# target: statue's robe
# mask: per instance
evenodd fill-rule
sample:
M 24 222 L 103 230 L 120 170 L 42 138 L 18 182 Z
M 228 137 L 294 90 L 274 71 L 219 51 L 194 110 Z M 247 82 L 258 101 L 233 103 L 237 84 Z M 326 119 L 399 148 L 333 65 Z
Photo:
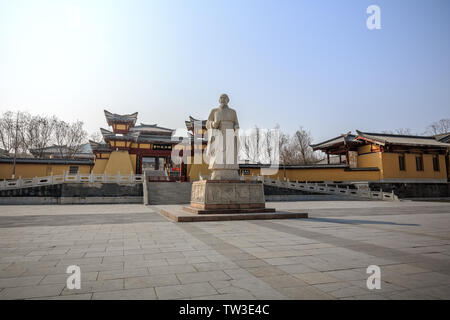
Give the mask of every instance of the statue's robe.
M 237 133 L 239 128 L 239 124 L 236 111 L 226 106 L 213 109 L 210 114 L 206 123 L 206 127 L 208 130 L 208 143 L 206 151 L 208 162 L 209 160 L 209 169 L 214 170 L 236 170 L 236 174 L 239 168 L 238 161 L 238 140 Z M 229 137 L 233 136 L 227 147 L 227 130 L 234 130 L 228 133 Z M 233 173 L 233 177 L 237 176 Z

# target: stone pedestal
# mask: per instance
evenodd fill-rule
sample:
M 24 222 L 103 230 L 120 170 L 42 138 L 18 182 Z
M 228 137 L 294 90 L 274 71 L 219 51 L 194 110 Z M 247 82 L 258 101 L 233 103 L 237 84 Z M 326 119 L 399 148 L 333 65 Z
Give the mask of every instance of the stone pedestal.
M 264 188 L 261 181 L 222 180 L 204 180 L 193 182 L 192 186 L 190 207 L 183 208 L 190 212 L 201 214 L 234 213 L 274 212 L 276 209 L 265 208 Z

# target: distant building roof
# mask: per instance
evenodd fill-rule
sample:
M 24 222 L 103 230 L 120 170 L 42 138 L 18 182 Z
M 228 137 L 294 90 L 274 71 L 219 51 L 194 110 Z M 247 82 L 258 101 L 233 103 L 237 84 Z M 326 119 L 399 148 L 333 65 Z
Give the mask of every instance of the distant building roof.
M 104 143 L 100 143 L 90 140 L 89 142 L 92 152 L 110 151 L 111 150 L 109 144 Z
M 1 148 L 0 149 L 0 157 L 8 157 L 10 156 L 8 151 Z
M 357 140 L 356 139 L 356 135 L 352 134 L 349 132 L 350 133 L 342 134 L 337 137 L 315 144 L 309 145 L 315 150 L 316 150 L 333 147 L 333 146 L 337 146 L 342 144 L 346 145 L 347 144 L 355 143 L 360 144 L 361 142 Z
M 374 143 L 382 145 L 388 144 L 397 145 L 421 146 L 446 148 L 450 147 L 450 144 L 444 143 L 439 141 L 433 136 L 422 136 L 404 135 L 400 135 L 380 133 L 369 133 L 356 130 L 358 134 L 357 139 L 365 140 Z
M 189 116 L 189 120 L 185 121 L 186 126 L 187 130 L 193 131 L 194 127 L 194 125 L 196 122 L 201 124 L 202 128 L 204 129 L 206 128 L 206 124 L 207 120 L 202 120 L 196 119 L 191 116 Z
M 137 112 L 130 114 L 121 115 L 112 113 L 106 110 L 104 110 L 104 112 L 108 125 L 111 125 L 115 123 L 126 123 L 132 125 L 130 126 L 134 126 L 136 122 L 138 114 L 138 112 Z
M 445 133 L 434 135 L 434 138 L 439 141 L 442 142 L 446 143 L 450 143 L 450 132 L 446 132 L 448 133 Z
M 63 158 L 69 155 L 73 158 L 93 158 L 92 150 L 89 143 L 86 143 L 79 146 L 77 152 L 73 154 L 73 151 L 66 146 L 61 146 L 53 145 L 48 147 L 31 149 L 29 150 L 32 155 L 37 158 L 42 157 L 47 158 L 51 157 L 52 158 Z

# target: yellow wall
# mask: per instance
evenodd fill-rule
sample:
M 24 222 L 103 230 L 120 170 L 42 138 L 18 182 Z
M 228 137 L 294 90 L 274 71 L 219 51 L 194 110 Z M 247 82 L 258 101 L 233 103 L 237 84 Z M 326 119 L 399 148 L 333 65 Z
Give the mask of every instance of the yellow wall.
M 433 179 L 447 179 L 447 174 L 444 155 L 439 155 L 439 165 L 440 171 L 434 171 L 433 166 L 433 154 L 423 154 L 423 163 L 424 171 L 416 171 L 416 161 L 415 159 L 418 154 L 405 154 L 405 166 L 406 170 L 402 171 L 399 168 L 399 160 L 398 162 L 399 153 L 386 153 L 386 152 L 382 154 L 382 163 L 383 169 L 381 178 L 385 180 L 394 179 L 406 179 L 410 180 Z
M 370 153 L 362 154 L 358 155 L 357 162 L 357 167 L 360 168 L 378 167 L 381 171 L 382 167 L 382 159 L 381 154 L 382 153 L 379 152 L 375 153 Z
M 130 154 L 130 159 L 133 170 L 133 173 L 136 173 L 136 154 Z
M 327 169 L 321 168 L 304 168 L 298 169 L 286 168 L 286 178 L 292 181 L 308 181 L 312 182 L 321 181 L 376 181 L 380 179 L 380 171 L 345 171 L 344 168 L 331 168 Z M 283 180 L 285 174 L 284 169 L 281 165 L 277 174 L 269 176 L 272 179 L 278 179 Z M 255 176 L 260 174 L 260 169 L 244 169 L 250 171 L 250 175 L 246 175 L 245 177 Z
M 371 145 L 369 144 L 365 145 L 364 145 L 358 148 L 358 153 L 361 154 L 371 152 Z
M 96 174 L 103 174 L 105 170 L 108 160 L 109 159 L 96 159 L 95 162 L 94 166 L 92 170 L 93 173 Z
M 110 157 L 105 168 L 105 173 L 109 175 L 116 175 L 119 173 L 125 175 L 129 174 L 134 173 L 133 167 L 130 160 L 130 156 L 128 151 L 112 151 Z
M 21 163 L 17 163 L 16 166 L 16 178 L 23 177 L 21 178 L 26 178 L 41 177 L 51 175 L 53 172 L 53 175 L 61 175 L 65 172 L 69 173 L 69 167 L 72 165 L 58 164 L 43 164 Z M 13 163 L 0 163 L 0 179 L 11 179 L 13 170 Z M 74 164 L 73 166 L 78 166 L 79 174 L 89 174 L 91 169 L 91 165 L 84 165 L 86 164 L 78 165 Z

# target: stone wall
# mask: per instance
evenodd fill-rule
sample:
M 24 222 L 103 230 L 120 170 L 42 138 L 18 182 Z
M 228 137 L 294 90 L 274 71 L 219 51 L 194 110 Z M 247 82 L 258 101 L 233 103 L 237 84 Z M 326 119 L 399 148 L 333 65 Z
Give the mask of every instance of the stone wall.
M 393 192 L 400 198 L 445 198 L 450 197 L 450 183 L 369 183 L 369 187 L 373 190 L 379 190 L 381 189 L 385 192 Z
M 138 196 L 142 197 L 143 193 L 143 188 L 142 184 L 127 184 L 105 183 L 87 183 L 79 184 L 73 183 L 75 184 L 62 184 L 62 197 L 111 197 L 134 196 Z
M 104 183 L 74 183 L 72 184 L 63 184 L 51 185 L 28 188 L 9 190 L 4 190 L 0 191 L 0 204 L 80 204 L 84 203 L 88 204 L 97 203 L 142 203 L 143 188 L 141 184 L 126 184 Z
M 271 195 L 324 195 L 321 193 L 316 193 L 302 190 L 298 190 L 287 188 L 276 186 L 264 185 L 264 193 L 266 196 Z M 344 186 L 349 186 L 352 190 L 356 187 L 352 184 L 340 184 Z
M 192 183 L 190 182 L 145 182 L 144 185 L 144 204 L 150 205 L 159 204 L 186 204 L 190 203 Z
M 300 195 L 311 194 L 300 190 L 296 190 L 288 188 L 284 188 L 276 186 L 272 186 L 264 185 L 264 192 L 265 196 L 270 195 Z

